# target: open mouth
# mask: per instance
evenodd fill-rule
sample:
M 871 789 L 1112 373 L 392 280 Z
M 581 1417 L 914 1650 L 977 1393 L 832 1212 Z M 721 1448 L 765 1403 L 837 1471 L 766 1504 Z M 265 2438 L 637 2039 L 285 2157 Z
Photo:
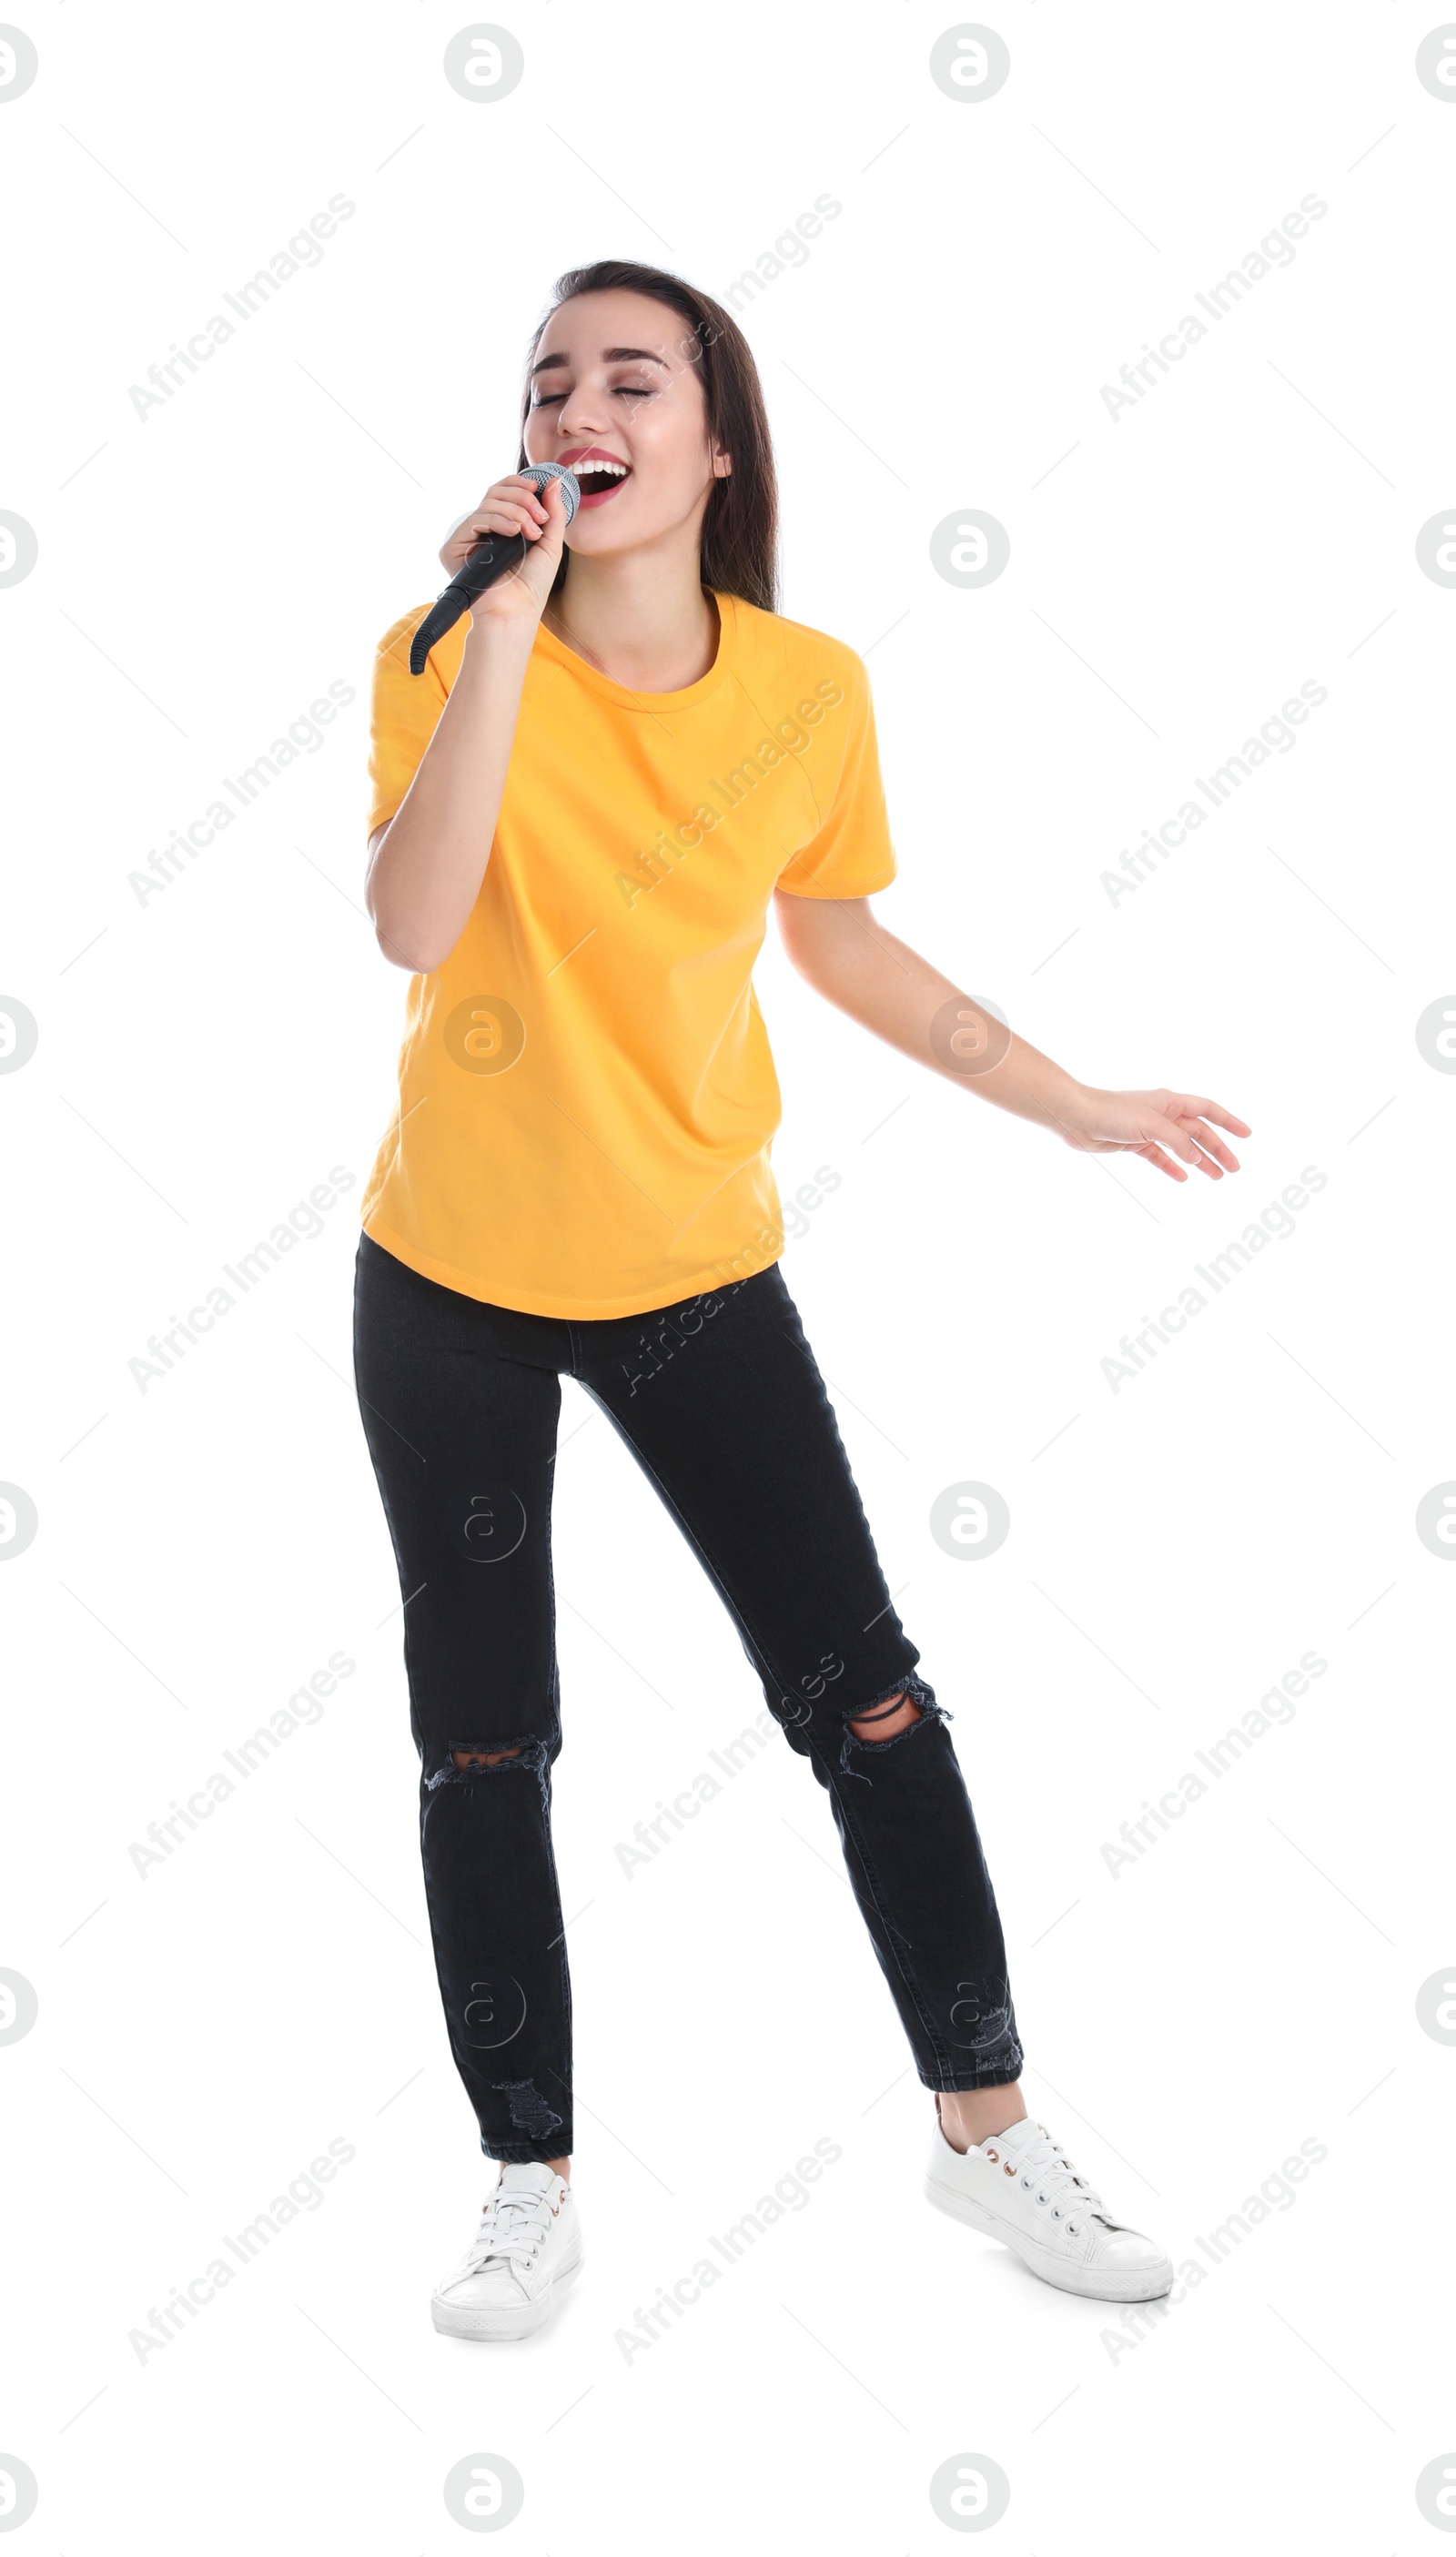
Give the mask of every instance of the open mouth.
M 582 508 L 595 507 L 609 501 L 631 474 L 628 465 L 589 455 L 568 465 L 579 482 Z

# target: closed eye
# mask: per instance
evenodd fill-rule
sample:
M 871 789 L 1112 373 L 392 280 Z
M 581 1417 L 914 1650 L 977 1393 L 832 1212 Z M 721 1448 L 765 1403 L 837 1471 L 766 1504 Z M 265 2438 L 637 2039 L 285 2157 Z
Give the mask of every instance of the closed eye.
M 651 384 L 634 385 L 623 384 L 614 386 L 618 395 L 635 400 L 640 400 L 656 395 L 656 386 Z M 569 393 L 536 396 L 531 403 L 533 408 L 564 403 Z

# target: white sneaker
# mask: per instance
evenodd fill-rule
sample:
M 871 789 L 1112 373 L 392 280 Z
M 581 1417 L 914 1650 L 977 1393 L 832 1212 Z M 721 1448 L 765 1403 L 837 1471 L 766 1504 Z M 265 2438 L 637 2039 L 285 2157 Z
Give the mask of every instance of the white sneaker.
M 1162 2297 L 1174 2280 L 1174 2265 L 1153 2240 L 1111 2218 L 1099 2194 L 1072 2168 L 1059 2143 L 1028 2117 L 962 2154 L 949 2145 L 937 2116 L 926 2183 L 926 2196 L 935 2206 L 1009 2246 L 1042 2280 L 1087 2297 L 1125 2302 Z
M 485 2205 L 477 2234 L 460 2270 L 441 2283 L 432 2297 L 432 2321 L 438 2332 L 471 2340 L 518 2340 L 536 2331 L 549 2320 L 563 2286 L 573 2278 L 583 2262 L 583 2249 L 571 2185 L 544 2163 L 505 2164 Z

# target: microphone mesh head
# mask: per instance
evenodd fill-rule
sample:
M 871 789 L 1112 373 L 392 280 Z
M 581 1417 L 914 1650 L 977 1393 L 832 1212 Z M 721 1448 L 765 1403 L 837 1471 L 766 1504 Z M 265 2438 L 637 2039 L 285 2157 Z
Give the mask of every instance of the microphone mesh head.
M 580 503 L 580 483 L 570 469 L 560 465 L 548 463 L 540 465 L 523 467 L 517 475 L 533 481 L 539 490 L 553 477 L 561 482 L 566 511 L 567 525 L 571 524 Z

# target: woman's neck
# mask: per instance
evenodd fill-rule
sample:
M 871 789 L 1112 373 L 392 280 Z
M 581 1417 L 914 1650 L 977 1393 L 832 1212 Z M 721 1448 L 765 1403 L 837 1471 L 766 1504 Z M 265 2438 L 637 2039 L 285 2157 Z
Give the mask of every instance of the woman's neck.
M 572 559 L 565 584 L 542 616 L 558 637 L 613 681 L 633 690 L 658 693 L 682 690 L 699 680 L 714 664 L 720 642 L 718 611 L 700 582 L 697 561 L 670 563 L 650 546 L 619 560 Z

